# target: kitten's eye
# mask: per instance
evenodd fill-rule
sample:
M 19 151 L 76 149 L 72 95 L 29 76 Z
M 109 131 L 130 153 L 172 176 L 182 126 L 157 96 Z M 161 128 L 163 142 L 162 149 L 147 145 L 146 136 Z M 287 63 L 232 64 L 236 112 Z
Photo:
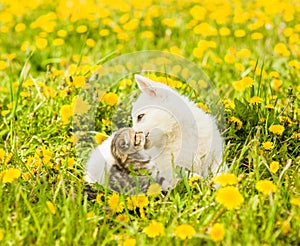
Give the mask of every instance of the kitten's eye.
M 137 117 L 137 122 L 140 122 L 144 116 L 146 114 L 139 114 Z

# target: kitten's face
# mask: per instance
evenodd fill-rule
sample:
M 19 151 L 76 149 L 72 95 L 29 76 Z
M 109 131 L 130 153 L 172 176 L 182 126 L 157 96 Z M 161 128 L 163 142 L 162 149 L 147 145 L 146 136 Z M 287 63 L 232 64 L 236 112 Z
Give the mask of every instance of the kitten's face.
M 135 131 L 139 131 L 143 132 L 146 136 L 146 142 L 145 149 L 150 148 L 153 146 L 160 148 L 165 141 L 166 134 L 172 131 L 173 128 L 177 123 L 173 115 L 165 109 L 154 106 L 149 105 L 148 107 L 145 107 L 133 114 L 133 128 Z
M 133 129 L 129 128 L 124 128 L 117 131 L 112 141 L 111 148 L 112 155 L 116 158 L 119 162 L 124 163 L 129 159 L 142 162 L 149 161 L 149 156 L 145 156 L 142 150 L 144 149 L 145 141 L 145 135 L 141 132 L 135 132 Z

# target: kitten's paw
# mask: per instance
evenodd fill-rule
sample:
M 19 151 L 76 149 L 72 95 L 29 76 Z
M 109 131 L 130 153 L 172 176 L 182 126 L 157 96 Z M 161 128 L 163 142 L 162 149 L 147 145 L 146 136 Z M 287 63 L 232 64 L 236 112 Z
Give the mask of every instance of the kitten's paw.
M 143 149 L 146 142 L 146 137 L 144 133 L 140 131 L 138 132 L 136 132 L 135 135 L 134 142 L 134 146 L 139 147 L 139 148 Z

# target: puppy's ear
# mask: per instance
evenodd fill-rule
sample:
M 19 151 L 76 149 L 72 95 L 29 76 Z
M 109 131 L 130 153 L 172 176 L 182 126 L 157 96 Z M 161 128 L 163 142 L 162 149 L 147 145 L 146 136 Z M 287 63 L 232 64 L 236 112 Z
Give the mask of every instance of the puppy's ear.
M 144 92 L 150 96 L 157 96 L 157 92 L 154 86 L 154 84 L 155 82 L 150 79 L 147 78 L 137 74 L 134 75 L 134 76 L 139 88 L 142 92 Z

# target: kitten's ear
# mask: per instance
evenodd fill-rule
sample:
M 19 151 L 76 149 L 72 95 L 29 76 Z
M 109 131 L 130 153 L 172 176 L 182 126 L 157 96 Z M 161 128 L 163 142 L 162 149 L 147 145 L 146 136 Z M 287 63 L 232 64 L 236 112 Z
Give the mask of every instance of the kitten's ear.
M 147 78 L 137 74 L 134 75 L 134 76 L 137 83 L 141 91 L 144 92 L 150 96 L 157 96 L 157 92 L 153 85 L 155 82 Z
M 128 155 L 124 154 L 125 153 L 120 153 L 120 156 L 119 156 L 122 164 L 126 162 L 125 161 L 127 160 Z

